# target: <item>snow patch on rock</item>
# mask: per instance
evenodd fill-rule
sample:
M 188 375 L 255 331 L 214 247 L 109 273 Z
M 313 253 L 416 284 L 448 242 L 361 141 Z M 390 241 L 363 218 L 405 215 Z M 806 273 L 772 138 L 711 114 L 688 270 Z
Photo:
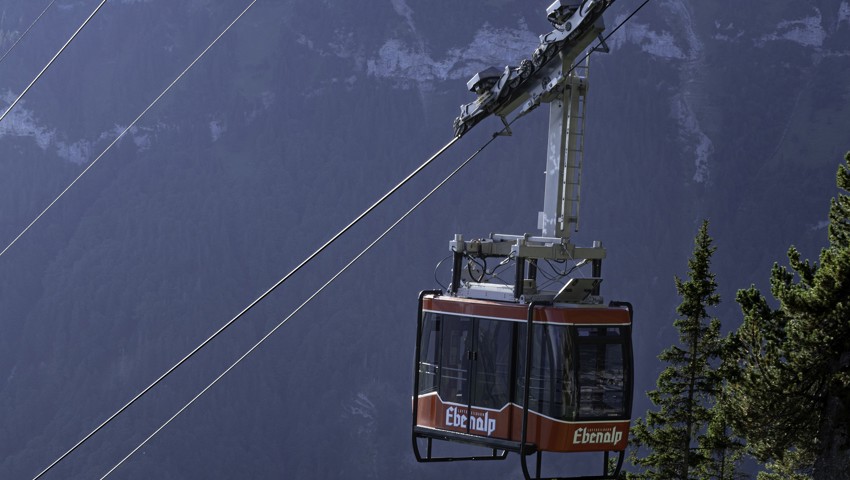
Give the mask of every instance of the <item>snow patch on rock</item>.
M 830 222 L 829 220 L 823 220 L 815 224 L 810 227 L 811 230 L 816 231 L 825 229 L 829 226 Z
M 357 82 L 357 75 L 351 75 L 345 78 L 333 77 L 322 81 L 317 87 L 307 90 L 302 93 L 303 97 L 308 99 L 322 96 L 328 94 L 329 91 L 336 91 L 341 89 L 347 91 L 351 91 L 353 87 Z
M 608 41 L 612 49 L 617 49 L 628 43 L 634 44 L 640 47 L 642 51 L 657 57 L 671 59 L 685 59 L 686 55 L 682 48 L 676 44 L 676 39 L 671 32 L 664 31 L 658 32 L 650 29 L 648 25 L 630 21 L 624 25 L 620 31 Z M 614 20 L 615 25 L 620 24 L 627 16 L 621 15 Z
M 840 24 L 842 22 L 846 22 L 850 25 L 850 2 L 845 0 L 840 4 L 838 14 L 838 18 L 837 22 Z
M 348 402 L 344 407 L 348 414 L 353 416 L 357 416 L 374 421 L 376 410 L 376 408 L 374 404 L 365 393 L 360 392 L 356 396 L 356 398 Z
M 274 92 L 266 90 L 260 94 L 260 99 L 264 109 L 268 110 L 276 100 L 276 96 Z
M 302 33 L 298 33 L 296 38 L 296 42 L 301 45 L 306 46 L 309 50 L 314 51 L 316 50 L 314 42 L 308 37 Z
M 10 373 L 6 380 L 6 385 L 8 385 L 15 377 L 16 372 L 17 368 L 17 365 L 14 365 L 12 368 Z
M 4 30 L 0 29 L 0 47 L 4 47 L 4 51 L 8 49 L 7 44 L 9 45 L 13 44 L 20 35 L 20 33 L 16 30 Z
M 687 3 L 682 0 L 671 1 L 665 4 L 680 22 L 683 30 L 683 35 L 687 45 L 685 52 L 686 58 L 693 62 L 699 62 L 702 58 L 704 50 L 704 44 L 696 33 L 695 24 L 691 11 Z
M 679 94 L 672 99 L 671 114 L 679 126 L 679 137 L 693 154 L 695 171 L 692 179 L 698 183 L 708 184 L 710 180 L 709 160 L 714 151 L 713 141 L 702 131 L 697 117 L 683 95 Z
M 679 65 L 682 84 L 680 92 L 671 99 L 671 116 L 677 121 L 680 144 L 687 157 L 692 157 L 694 162 L 694 173 L 692 178 L 695 183 L 710 184 L 710 162 L 714 149 L 713 143 L 702 127 L 699 114 L 705 106 L 706 91 L 701 81 L 706 67 L 705 56 L 705 46 L 697 33 L 692 7 L 682 0 L 669 0 L 663 3 L 672 15 L 667 19 L 673 27 L 682 43 L 683 61 Z M 733 25 L 729 24 L 727 29 L 734 29 Z M 720 28 L 719 24 L 715 22 L 715 27 Z
M 357 436 L 361 438 L 369 438 L 373 436 L 377 428 L 376 421 L 378 414 L 376 406 L 369 398 L 366 393 L 359 392 L 355 398 L 343 402 L 342 407 L 343 408 L 342 417 L 356 419 Z
M 222 120 L 217 119 L 213 120 L 209 123 L 210 134 L 213 142 L 217 141 L 220 137 L 227 129 L 226 123 Z
M 25 109 L 20 102 L 6 117 L 0 124 L 0 139 L 7 136 L 16 137 L 31 137 L 42 150 L 46 150 L 53 142 L 56 135 L 55 130 L 50 129 L 38 124 L 32 111 Z M 11 91 L 7 90 L 7 92 L 0 97 L 0 111 L 5 112 L 17 97 Z
M 157 129 L 163 126 L 161 123 L 154 127 L 144 127 L 134 126 L 124 133 L 127 128 L 126 126 L 115 124 L 112 129 L 101 133 L 98 138 L 99 142 L 109 141 L 110 143 L 123 134 L 122 139 L 130 137 L 136 146 L 141 150 L 148 148 L 151 142 L 150 137 Z
M 399 15 L 403 17 L 406 21 L 412 32 L 417 32 L 413 21 L 413 11 L 407 4 L 405 0 L 391 0 L 391 3 L 395 12 Z
M 712 35 L 712 39 L 729 42 L 738 42 L 745 32 L 736 28 L 733 22 L 723 25 L 720 21 L 715 21 L 714 24 L 716 32 Z
M 53 129 L 40 124 L 32 111 L 26 109 L 19 103 L 0 124 L 0 139 L 7 137 L 30 137 L 42 151 L 53 149 L 58 157 L 64 160 L 77 165 L 85 164 L 94 159 L 95 150 L 98 145 L 105 147 L 121 134 L 126 127 L 117 125 L 111 129 L 101 133 L 94 141 L 83 139 L 72 141 L 63 138 Z M 159 123 L 152 127 L 134 127 L 124 135 L 130 137 L 139 151 L 147 150 L 150 146 L 157 132 L 168 128 L 163 124 Z M 3 112 L 17 96 L 8 91 L 0 97 L 0 108 Z
M 323 45 L 318 44 L 303 33 L 299 33 L 296 38 L 296 42 L 306 47 L 311 51 L 322 57 L 333 56 L 346 59 L 353 59 L 357 65 L 362 65 L 365 61 L 365 56 L 361 51 L 355 40 L 355 33 L 351 30 L 339 28 L 334 30 L 329 41 Z
M 608 41 L 612 48 L 619 48 L 628 44 L 637 45 L 645 53 L 660 58 L 678 60 L 693 60 L 699 58 L 703 50 L 703 44 L 697 35 L 693 27 L 694 23 L 688 4 L 680 0 L 666 0 L 662 5 L 670 13 L 665 16 L 672 31 L 662 29 L 658 30 L 654 29 L 648 24 L 630 20 Z M 620 14 L 613 20 L 612 25 L 619 25 L 627 18 L 625 14 Z M 714 27 L 721 29 L 720 25 L 716 22 Z M 730 24 L 727 28 L 733 28 Z
M 81 165 L 89 162 L 92 158 L 92 143 L 89 141 L 84 139 L 71 143 L 67 143 L 63 141 L 56 142 L 56 147 L 57 155 L 64 160 L 77 165 Z
M 774 32 L 763 36 L 755 41 L 756 45 L 760 47 L 770 41 L 790 41 L 808 47 L 821 47 L 828 34 L 822 24 L 822 16 L 819 10 L 815 9 L 816 14 L 812 16 L 807 17 L 797 20 L 783 21 L 778 24 Z
M 132 138 L 134 143 L 141 152 L 150 148 L 152 142 L 150 133 L 141 131 L 142 130 L 136 131 L 134 130 Z
M 538 37 L 530 31 L 524 21 L 520 20 L 518 28 L 499 28 L 486 24 L 478 30 L 470 44 L 464 47 L 450 49 L 440 58 L 436 58 L 422 47 L 412 45 L 400 39 L 390 39 L 385 42 L 374 57 L 367 60 L 366 64 L 367 74 L 374 77 L 395 80 L 397 86 L 404 88 L 446 80 L 466 79 L 478 71 L 494 65 L 500 68 L 510 62 L 516 63 L 530 56 L 539 43 Z

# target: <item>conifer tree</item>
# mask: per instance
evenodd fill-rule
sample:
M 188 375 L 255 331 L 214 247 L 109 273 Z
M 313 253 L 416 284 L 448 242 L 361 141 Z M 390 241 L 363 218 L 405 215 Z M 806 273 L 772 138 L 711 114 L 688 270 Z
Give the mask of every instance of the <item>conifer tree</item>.
M 722 381 L 718 369 L 722 345 L 719 319 L 709 317 L 709 309 L 719 304 L 720 299 L 716 291 L 715 275 L 710 271 L 710 259 L 716 248 L 712 244 L 706 220 L 696 236 L 693 256 L 688 262 L 688 280 L 683 281 L 677 277 L 675 281 L 677 292 L 683 300 L 676 310 L 680 316 L 673 324 L 679 330 L 680 343 L 665 350 L 658 357 L 668 365 L 659 376 L 656 390 L 647 393 L 657 410 L 647 412 L 646 419 L 638 419 L 632 430 L 632 444 L 638 448 L 632 451 L 631 462 L 643 469 L 638 473 L 629 473 L 629 478 L 635 479 L 684 480 L 704 477 L 714 456 L 700 442 L 715 413 L 712 409 Z
M 711 417 L 705 432 L 699 439 L 699 448 L 709 458 L 700 466 L 698 478 L 709 480 L 733 480 L 749 478 L 749 476 L 738 471 L 738 465 L 745 452 L 745 445 L 743 439 L 734 435 L 725 405 L 724 399 L 727 394 L 725 380 L 721 385 L 714 404 L 711 408 Z M 719 375 L 724 379 L 727 369 L 723 367 L 727 361 L 722 361 Z M 728 342 L 724 338 L 724 347 Z
M 850 152 L 836 174 L 838 187 L 845 191 L 832 200 L 829 214 L 828 247 L 822 250 L 817 264 L 802 260 L 799 252 L 791 246 L 788 253 L 790 269 L 775 265 L 771 271 L 770 291 L 780 305 L 775 309 L 770 306 L 764 296 L 754 287 L 738 292 L 737 299 L 744 313 L 744 322 L 732 338 L 732 352 L 737 368 L 730 377 L 728 403 L 730 420 L 737 431 L 746 438 L 749 448 L 757 459 L 769 463 L 775 472 L 759 478 L 804 478 L 809 474 L 817 480 L 850 479 L 850 196 Z

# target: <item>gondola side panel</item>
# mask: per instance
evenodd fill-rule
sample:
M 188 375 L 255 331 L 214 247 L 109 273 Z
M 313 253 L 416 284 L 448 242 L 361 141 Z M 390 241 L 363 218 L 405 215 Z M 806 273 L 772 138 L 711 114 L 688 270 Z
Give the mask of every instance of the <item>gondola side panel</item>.
M 512 409 L 506 406 L 500 410 L 485 409 L 443 401 L 436 392 L 418 396 L 418 408 L 417 425 L 444 430 L 506 440 L 511 439 L 511 430 L 513 423 L 511 419 Z
M 552 419 L 529 410 L 527 442 L 535 444 L 539 450 L 554 452 L 588 452 L 611 451 L 624 451 L 627 447 L 630 424 L 629 420 L 615 421 L 589 421 L 565 422 Z M 514 434 L 511 440 L 520 441 L 522 421 L 522 408 L 513 404 L 513 428 Z

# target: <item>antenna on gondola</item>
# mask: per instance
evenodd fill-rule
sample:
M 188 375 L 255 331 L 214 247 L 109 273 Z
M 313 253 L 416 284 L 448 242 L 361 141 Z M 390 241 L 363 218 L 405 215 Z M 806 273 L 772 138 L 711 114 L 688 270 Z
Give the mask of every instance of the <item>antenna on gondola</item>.
M 455 134 L 460 137 L 489 115 L 499 116 L 506 126 L 545 103 L 549 103 L 549 128 L 543 211 L 538 214 L 539 235 L 490 234 L 487 238 L 467 240 L 459 233 L 450 241 L 452 276 L 447 291 L 426 291 L 419 295 L 412 431 L 413 451 L 419 462 L 505 459 L 510 451 L 519 454 L 526 479 L 541 478 L 542 452 L 601 452 L 602 474 L 582 479 L 617 479 L 627 444 L 633 398 L 633 365 L 631 340 L 632 306 L 625 302 L 604 303 L 600 293 L 601 265 L 606 253 L 600 241 L 584 248 L 573 244 L 570 237 L 578 227 L 587 89 L 587 54 L 577 66 L 572 64 L 597 37 L 604 46 L 602 14 L 614 0 L 557 0 L 545 11 L 555 30 L 540 37 L 540 43 L 530 59 L 503 70 L 492 68 L 477 73 L 466 84 L 477 100 L 462 106 L 454 124 Z M 486 448 L 484 454 L 439 456 L 434 453 L 434 442 L 460 443 Z M 513 282 L 503 282 L 496 271 L 509 264 L 514 266 Z M 571 272 L 588 261 L 592 266 L 590 277 L 570 276 Z M 536 473 L 532 477 L 526 457 L 536 454 Z

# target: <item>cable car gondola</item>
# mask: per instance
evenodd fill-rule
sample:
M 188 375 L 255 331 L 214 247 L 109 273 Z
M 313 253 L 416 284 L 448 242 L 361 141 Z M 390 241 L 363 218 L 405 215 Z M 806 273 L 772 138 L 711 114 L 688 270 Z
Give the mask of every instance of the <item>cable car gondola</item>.
M 571 63 L 603 30 L 601 14 L 613 0 L 555 1 L 546 12 L 556 29 L 542 38 L 531 59 L 500 73 L 492 68 L 475 75 L 467 85 L 479 98 L 463 107 L 453 125 L 460 136 L 492 113 L 501 117 L 508 131 L 506 116 L 518 108 L 520 117 L 545 102 L 550 106 L 544 210 L 537 217 L 542 236 L 490 234 L 489 238 L 466 240 L 459 234 L 449 243 L 453 255 L 452 278 L 447 291 L 424 291 L 419 298 L 413 393 L 412 437 L 414 454 L 419 462 L 504 459 L 511 451 L 519 454 L 525 479 L 541 478 L 542 452 L 565 453 L 602 452 L 601 475 L 557 478 L 616 479 L 619 475 L 628 441 L 633 395 L 632 306 L 624 302 L 604 303 L 600 294 L 601 264 L 607 253 L 599 241 L 591 247 L 578 247 L 570 242 L 570 232 L 577 228 L 587 86 L 586 66 L 578 69 Z M 487 448 L 481 455 L 436 455 L 434 442 L 454 442 Z M 588 261 L 593 267 L 590 276 L 569 275 Z M 511 263 L 514 267 L 513 283 L 505 282 L 499 275 Z M 535 477 L 531 476 L 526 457 L 536 453 Z M 491 257 L 499 259 L 496 269 L 487 268 Z M 547 278 L 538 285 L 539 274 Z
M 498 301 L 426 291 L 420 295 L 415 359 L 413 418 L 413 442 L 416 459 L 421 461 L 479 460 L 504 459 L 509 451 L 520 453 L 524 474 L 531 479 L 525 455 L 537 453 L 537 478 L 543 452 L 603 452 L 602 476 L 588 478 L 615 478 L 622 465 L 628 437 L 631 416 L 633 371 L 631 338 L 632 306 L 624 302 L 612 302 L 606 305 L 568 303 L 534 300 L 527 303 Z M 458 442 L 492 449 L 492 454 L 472 457 L 434 457 L 432 447 L 433 440 Z M 608 461 L 610 452 L 617 453 L 616 465 L 611 469 Z M 427 441 L 424 453 L 419 440 Z

